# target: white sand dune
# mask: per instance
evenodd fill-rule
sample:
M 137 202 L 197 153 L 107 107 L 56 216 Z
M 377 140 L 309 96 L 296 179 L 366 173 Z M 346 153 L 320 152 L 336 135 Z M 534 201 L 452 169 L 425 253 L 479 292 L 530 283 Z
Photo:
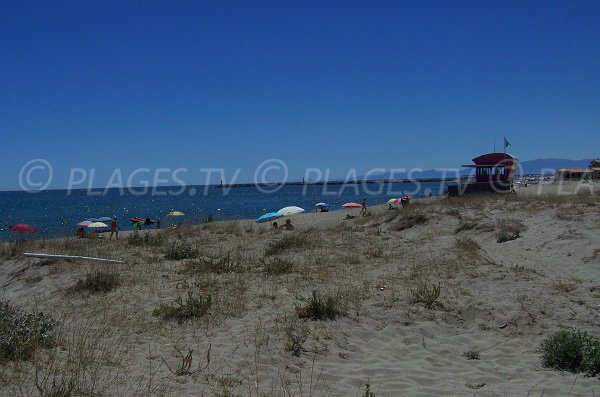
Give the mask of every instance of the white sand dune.
M 539 348 L 542 341 L 557 330 L 578 328 L 599 336 L 600 315 L 600 202 L 596 196 L 536 196 L 531 187 L 520 189 L 518 195 L 453 199 L 433 199 L 393 212 L 384 207 L 371 208 L 372 216 L 343 220 L 349 211 L 293 215 L 294 231 L 274 231 L 269 224 L 256 225 L 249 221 L 221 223 L 159 232 L 163 243 L 146 247 L 128 244 L 126 237 L 116 241 L 57 241 L 29 243 L 28 251 L 93 255 L 127 260 L 125 264 L 96 264 L 84 262 L 48 261 L 6 254 L 0 266 L 1 299 L 29 311 L 47 313 L 60 320 L 58 348 L 39 351 L 34 362 L 0 364 L 1 395 L 35 394 L 35 369 L 57 383 L 74 378 L 79 394 L 120 395 L 289 396 L 364 396 L 367 382 L 375 396 L 590 396 L 600 393 L 598 378 L 541 368 Z M 213 298 L 207 316 L 180 324 L 152 314 L 161 304 L 172 305 L 176 298 L 189 292 Z M 297 309 L 314 290 L 337 297 L 345 312 L 334 320 L 317 321 L 298 318 Z M 67 292 L 76 281 L 95 270 L 118 272 L 121 284 L 108 293 Z M 182 239 L 198 247 L 202 256 L 214 261 L 167 260 L 162 253 L 171 240 Z M 412 298 L 420 282 L 440 286 L 440 296 L 430 310 Z M 294 263 L 284 274 L 268 274 L 265 269 L 275 257 Z M 521 228 L 520 238 L 498 244 L 498 233 L 505 225 Z M 292 242 L 267 256 L 265 251 L 284 239 Z M 190 367 L 178 372 L 188 351 L 192 350 Z M 479 360 L 467 359 L 466 352 L 478 352 Z

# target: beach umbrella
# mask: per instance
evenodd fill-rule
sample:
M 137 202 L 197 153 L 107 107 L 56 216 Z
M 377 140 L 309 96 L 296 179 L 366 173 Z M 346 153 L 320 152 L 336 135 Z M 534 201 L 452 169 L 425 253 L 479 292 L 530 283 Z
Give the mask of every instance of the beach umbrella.
M 38 229 L 28 224 L 16 224 L 14 225 L 9 227 L 9 230 L 15 232 L 23 234 L 30 233 L 35 233 Z
M 100 220 L 96 218 L 89 218 L 85 220 L 91 222 L 93 223 L 94 222 L 100 222 Z
M 260 223 L 267 222 L 278 219 L 285 216 L 277 212 L 271 212 L 264 214 L 256 219 L 256 223 Z
M 399 202 L 400 199 L 398 198 L 392 198 L 388 200 L 387 203 L 390 204 L 394 203 Z
M 342 205 L 342 208 L 362 208 L 362 204 L 354 202 L 350 202 Z
M 330 207 L 330 205 L 326 203 L 322 202 L 315 204 L 315 207 L 322 208 L 326 208 Z
M 96 221 L 101 222 L 109 222 L 113 219 L 109 217 L 101 217 L 96 219 L 98 220 Z
M 86 227 L 91 228 L 107 228 L 108 226 L 108 225 L 102 222 L 95 222 L 91 223 Z
M 295 206 L 289 206 L 283 208 L 276 212 L 284 216 L 287 216 L 302 213 L 306 211 L 302 208 Z
M 172 211 L 168 213 L 167 216 L 174 217 L 180 216 L 184 216 L 185 214 L 183 212 L 179 211 Z
M 132 228 L 136 229 L 138 228 L 142 228 L 140 227 L 146 223 L 144 221 L 140 221 L 138 222 L 132 223 Z
M 93 223 L 94 222 L 88 221 L 84 221 L 80 222 L 76 225 L 82 227 L 86 227 Z

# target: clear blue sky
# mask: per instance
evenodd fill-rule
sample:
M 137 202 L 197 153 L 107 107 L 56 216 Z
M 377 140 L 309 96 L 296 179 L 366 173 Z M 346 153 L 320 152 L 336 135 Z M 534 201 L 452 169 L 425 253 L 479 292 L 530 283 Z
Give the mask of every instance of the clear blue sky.
M 523 160 L 552 157 L 579 159 L 600 156 L 600 1 L 483 1 L 240 1 L 43 1 L 3 1 L 0 6 L 0 157 L 0 190 L 19 189 L 19 170 L 29 160 L 42 157 L 53 165 L 54 179 L 50 187 L 65 188 L 71 167 L 96 170 L 96 185 L 102 186 L 117 166 L 126 174 L 137 167 L 189 168 L 186 183 L 203 183 L 199 168 L 224 168 L 228 178 L 238 166 L 243 169 L 237 181 L 251 181 L 256 165 L 272 157 L 287 162 L 290 179 L 301 179 L 307 167 L 331 168 L 333 176 L 343 177 L 352 166 L 361 173 L 373 168 L 455 167 L 492 148 L 494 135 L 500 149 L 503 135 L 513 144 L 509 151 Z

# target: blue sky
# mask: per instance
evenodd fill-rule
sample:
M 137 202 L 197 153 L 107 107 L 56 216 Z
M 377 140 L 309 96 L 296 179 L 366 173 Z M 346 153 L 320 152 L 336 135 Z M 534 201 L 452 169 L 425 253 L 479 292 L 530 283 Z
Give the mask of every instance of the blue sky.
M 93 2 L 89 1 L 2 2 L 0 6 L 0 154 L 4 162 L 0 170 L 0 190 L 19 189 L 19 172 L 27 161 L 41 157 L 52 165 L 54 177 L 49 187 L 65 188 L 72 168 L 95 172 L 94 186 L 104 186 L 119 168 L 125 180 L 135 168 L 166 169 L 187 168 L 180 178 L 191 184 L 205 182 L 200 168 L 223 168 L 227 181 L 239 167 L 238 182 L 251 181 L 258 164 L 273 157 L 286 162 L 290 179 L 300 179 L 308 168 L 331 169 L 331 177 L 344 177 L 352 167 L 360 174 L 372 168 L 455 167 L 492 148 L 494 136 L 500 149 L 503 135 L 513 144 L 509 150 L 522 160 L 552 157 L 579 159 L 600 156 L 600 1 L 377 1 L 373 2 L 295 1 L 188 1 Z

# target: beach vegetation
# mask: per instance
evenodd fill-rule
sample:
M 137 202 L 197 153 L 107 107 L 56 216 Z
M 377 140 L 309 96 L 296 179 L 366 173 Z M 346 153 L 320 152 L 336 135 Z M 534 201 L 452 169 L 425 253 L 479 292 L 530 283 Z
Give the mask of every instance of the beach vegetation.
M 55 343 L 55 338 L 53 330 L 57 323 L 50 317 L 43 313 L 28 313 L 16 308 L 6 301 L 0 301 L 0 362 L 7 361 L 26 360 L 30 359 L 37 348 L 47 348 L 52 347 Z
M 21 254 L 23 251 L 20 244 L 17 242 L 7 242 L 5 243 L 0 243 L 0 257 L 5 258 L 12 258 Z
M 436 287 L 436 285 L 432 283 L 430 287 L 426 282 L 419 282 L 414 289 L 410 289 L 411 294 L 413 303 L 424 303 L 426 308 L 431 309 L 440 296 L 441 290 L 441 286 L 439 282 Z
M 80 292 L 87 291 L 91 293 L 105 293 L 114 289 L 120 285 L 120 277 L 118 273 L 99 270 L 89 273 L 83 279 L 79 279 L 70 289 L 71 292 Z
M 374 393 L 374 392 L 371 391 L 371 385 L 367 383 L 366 385 L 365 383 L 365 391 L 362 397 L 376 397 Z
M 474 220 L 470 219 L 463 219 L 456 227 L 454 231 L 455 235 L 462 232 L 466 230 L 470 230 L 476 228 L 477 224 Z
M 463 254 L 467 256 L 472 257 L 479 255 L 481 251 L 481 246 L 475 240 L 468 238 L 457 238 L 455 242 L 455 246 L 459 253 Z
M 135 246 L 153 246 L 157 247 L 163 245 L 163 239 L 161 234 L 157 233 L 151 233 L 147 231 L 142 235 L 137 230 L 127 236 L 127 244 Z
M 170 366 L 164 358 L 162 358 L 162 361 L 173 375 L 180 376 L 186 376 L 192 374 L 191 367 L 193 360 L 193 349 L 187 349 L 187 353 L 182 352 L 186 347 L 181 348 L 174 346 L 176 353 L 176 357 L 180 360 L 177 367 L 173 368 Z
M 218 273 L 216 274 L 229 273 L 242 272 L 246 270 L 246 268 L 242 263 L 242 262 L 231 257 L 231 255 L 228 251 L 227 253 L 216 257 L 202 257 L 191 260 L 185 263 L 185 272 L 193 274 L 196 273 Z
M 212 294 L 196 294 L 192 291 L 188 291 L 186 299 L 180 295 L 175 299 L 173 304 L 168 305 L 162 304 L 156 309 L 154 310 L 153 315 L 167 321 L 172 320 L 176 320 L 180 325 L 191 320 L 201 318 L 208 314 L 212 304 Z
M 199 254 L 198 248 L 184 240 L 175 240 L 168 245 L 164 251 L 165 258 L 172 260 L 177 260 L 197 258 Z
M 539 349 L 542 354 L 541 360 L 544 367 L 576 373 L 583 372 L 590 376 L 594 376 L 600 373 L 600 339 L 585 332 L 578 330 L 562 330 L 556 332 L 545 340 L 544 340 Z
M 270 275 L 279 275 L 289 273 L 293 271 L 294 267 L 294 263 L 286 259 L 276 257 L 274 258 L 263 258 L 263 268 L 264 272 Z
M 502 243 L 514 240 L 521 237 L 521 234 L 526 228 L 524 224 L 521 220 L 515 219 L 501 219 L 497 221 L 499 229 L 496 236 L 498 243 Z
M 465 352 L 461 355 L 464 357 L 468 360 L 480 360 L 480 352 L 475 350 L 470 350 Z
M 408 211 L 404 213 L 398 217 L 398 220 L 395 226 L 395 231 L 400 231 L 408 229 L 413 227 L 417 225 L 427 223 L 428 219 L 427 215 L 423 212 L 419 210 Z
M 284 235 L 281 239 L 271 242 L 266 246 L 265 251 L 265 255 L 268 256 L 279 254 L 288 251 L 296 249 L 302 249 L 311 247 L 313 241 L 310 237 L 310 235 L 307 231 L 302 233 L 293 233 Z
M 339 316 L 344 314 L 345 312 L 342 307 L 340 297 L 337 295 L 320 293 L 316 290 L 313 290 L 311 295 L 307 297 L 298 296 L 298 300 L 304 303 L 304 305 L 295 307 L 299 318 L 317 320 L 334 320 Z
M 551 287 L 556 293 L 561 294 L 568 294 L 577 289 L 577 284 L 563 281 L 564 280 L 558 280 L 554 283 L 553 283 Z
M 305 351 L 305 349 L 303 345 L 306 341 L 310 333 L 310 328 L 303 322 L 295 318 L 289 318 L 288 322 L 285 328 L 285 333 L 287 337 L 285 348 L 288 351 L 292 352 L 292 356 L 300 357 L 301 353 Z
M 459 219 L 461 219 L 461 214 L 459 209 L 455 208 L 451 208 L 447 210 L 446 213 L 448 215 L 456 217 Z

